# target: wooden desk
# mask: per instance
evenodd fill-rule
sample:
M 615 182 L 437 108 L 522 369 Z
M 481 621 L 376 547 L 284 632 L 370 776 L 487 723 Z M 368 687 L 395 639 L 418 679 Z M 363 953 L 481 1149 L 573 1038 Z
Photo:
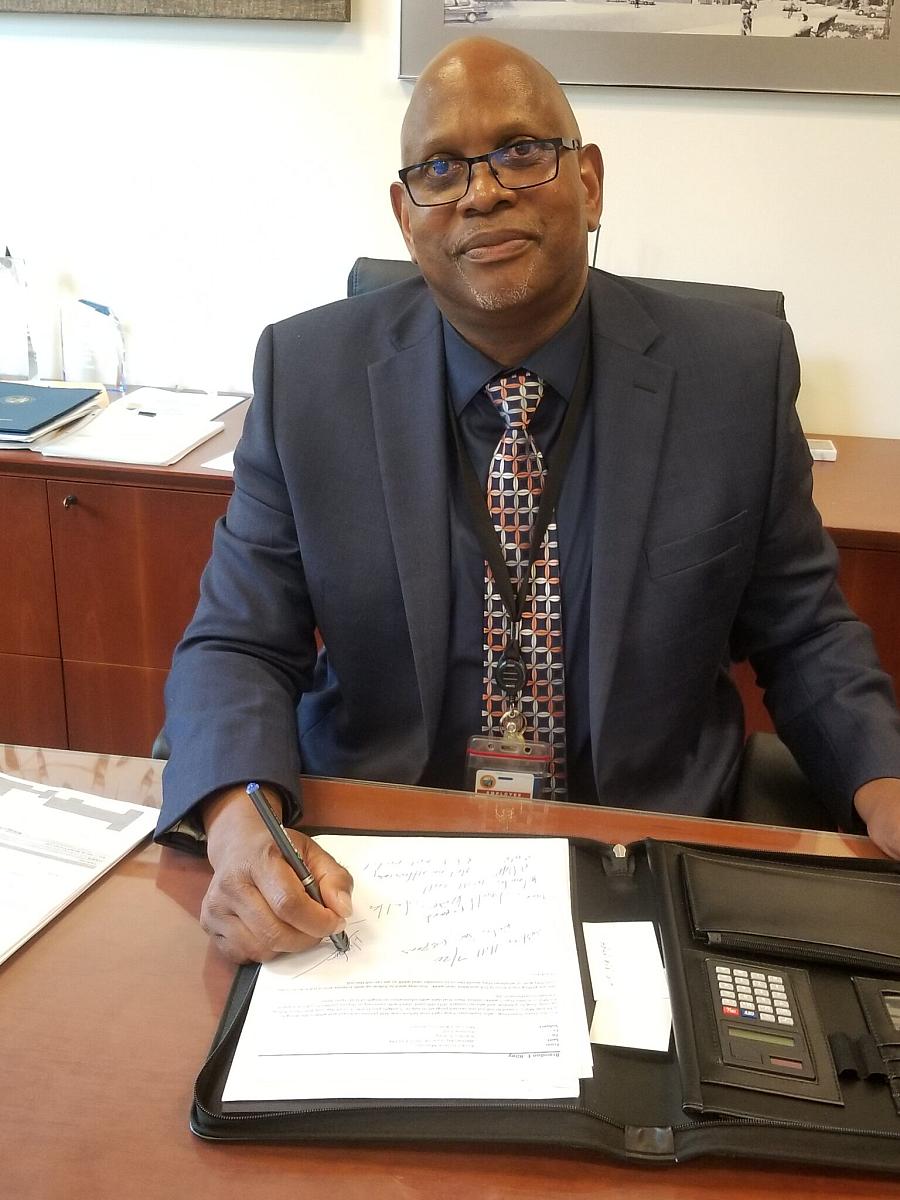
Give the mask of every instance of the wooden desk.
M 196 919 L 210 872 L 205 860 L 150 846 L 127 859 L 0 968 L 0 1060 L 4 1067 L 0 1099 L 0 1193 L 11 1200 L 398 1200 L 551 1200 L 622 1200 L 769 1199 L 773 1196 L 880 1200 L 900 1193 L 899 1182 L 863 1173 L 710 1160 L 673 1167 L 631 1166 L 583 1153 L 565 1155 L 498 1149 L 220 1145 L 199 1141 L 187 1129 L 192 1087 L 224 1004 L 233 971 L 209 945 Z M 575 806 L 519 802 L 373 785 L 310 780 L 305 789 L 309 823 L 336 827 L 581 835 L 625 843 L 649 835 L 717 844 L 751 845 L 810 853 L 866 857 L 877 852 L 864 838 Z M 145 803 L 158 803 L 160 762 L 0 746 L 0 771 Z
M 196 606 L 200 575 L 209 556 L 214 522 L 223 513 L 234 485 L 230 474 L 205 468 L 202 464 L 235 446 L 247 407 L 246 401 L 224 415 L 225 430 L 170 467 L 160 468 L 42 457 L 30 451 L 3 451 L 0 457 L 0 558 L 17 582 L 0 590 L 0 740 L 132 754 L 148 754 L 163 719 L 163 687 L 174 648 Z

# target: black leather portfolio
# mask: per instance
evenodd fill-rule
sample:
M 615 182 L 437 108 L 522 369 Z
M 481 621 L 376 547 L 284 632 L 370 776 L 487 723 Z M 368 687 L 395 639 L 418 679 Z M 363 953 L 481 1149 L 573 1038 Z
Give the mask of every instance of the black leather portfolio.
M 801 857 L 649 841 L 623 847 L 582 840 L 569 842 L 572 908 L 588 1020 L 595 1008 L 582 933 L 582 922 L 653 921 L 661 949 L 671 1000 L 673 1035 L 666 1053 L 593 1044 L 593 1073 L 573 1099 L 511 1101 L 330 1099 L 279 1102 L 275 1111 L 238 1112 L 222 1102 L 222 1091 L 259 968 L 240 967 L 212 1047 L 197 1080 L 190 1128 L 205 1139 L 293 1142 L 491 1143 L 592 1151 L 626 1160 L 665 1163 L 712 1155 L 795 1161 L 900 1173 L 900 864 L 868 860 Z

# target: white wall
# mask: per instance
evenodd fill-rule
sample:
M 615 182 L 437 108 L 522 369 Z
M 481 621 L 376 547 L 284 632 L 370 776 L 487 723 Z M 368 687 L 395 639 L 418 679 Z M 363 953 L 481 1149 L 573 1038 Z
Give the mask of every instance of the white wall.
M 400 257 L 405 251 L 388 205 L 387 186 L 397 167 L 397 132 L 411 85 L 397 80 L 399 9 L 398 0 L 354 0 L 350 24 L 0 15 L 0 239 L 28 261 L 35 288 L 46 296 L 83 296 L 112 305 L 126 326 L 132 382 L 248 388 L 253 347 L 264 323 L 344 295 L 346 272 L 358 254 Z M 900 99 L 576 87 L 568 90 L 585 138 L 601 143 L 607 163 L 607 193 L 598 264 L 626 274 L 702 279 L 784 290 L 805 369 L 800 411 L 808 431 L 900 437 L 900 248 L 897 236 L 896 187 L 900 174 Z

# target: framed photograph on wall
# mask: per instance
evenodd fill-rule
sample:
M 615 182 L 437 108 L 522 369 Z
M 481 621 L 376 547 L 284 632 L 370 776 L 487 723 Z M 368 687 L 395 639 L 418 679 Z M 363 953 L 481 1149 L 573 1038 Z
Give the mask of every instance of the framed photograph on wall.
M 892 17 L 892 4 L 900 0 L 401 0 L 401 78 L 415 78 L 432 55 L 457 37 L 475 34 L 488 35 L 510 43 L 536 56 L 562 83 L 895 95 L 900 95 L 900 11 Z
M 84 14 L 98 15 L 202 17 L 244 19 L 298 20 L 348 22 L 350 18 L 351 0 L 0 0 L 0 12 L 21 13 Z

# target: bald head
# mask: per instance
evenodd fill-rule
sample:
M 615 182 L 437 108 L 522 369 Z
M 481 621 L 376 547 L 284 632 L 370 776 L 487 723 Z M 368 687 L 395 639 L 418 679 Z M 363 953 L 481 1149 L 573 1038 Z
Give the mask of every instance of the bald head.
M 577 123 L 562 88 L 544 67 L 518 49 L 490 39 L 470 36 L 448 46 L 427 65 L 414 89 L 402 127 L 401 154 L 405 170 L 391 188 L 391 202 L 412 259 L 417 262 L 440 310 L 465 339 L 504 366 L 520 361 L 527 347 L 540 345 L 570 317 L 584 289 L 587 275 L 586 234 L 597 225 L 602 203 L 602 162 L 597 146 L 582 146 Z M 412 192 L 408 183 L 432 185 L 451 176 L 463 183 L 447 201 L 438 189 Z
M 565 93 L 551 73 L 535 59 L 517 48 L 487 37 L 470 37 L 455 42 L 441 50 L 424 68 L 413 90 L 401 129 L 401 161 L 407 163 L 415 161 L 423 135 L 434 123 L 442 107 L 453 97 L 478 94 L 479 85 L 490 79 L 506 95 L 517 100 L 522 110 L 531 111 L 539 107 L 555 119 L 559 134 L 580 138 L 579 128 Z

